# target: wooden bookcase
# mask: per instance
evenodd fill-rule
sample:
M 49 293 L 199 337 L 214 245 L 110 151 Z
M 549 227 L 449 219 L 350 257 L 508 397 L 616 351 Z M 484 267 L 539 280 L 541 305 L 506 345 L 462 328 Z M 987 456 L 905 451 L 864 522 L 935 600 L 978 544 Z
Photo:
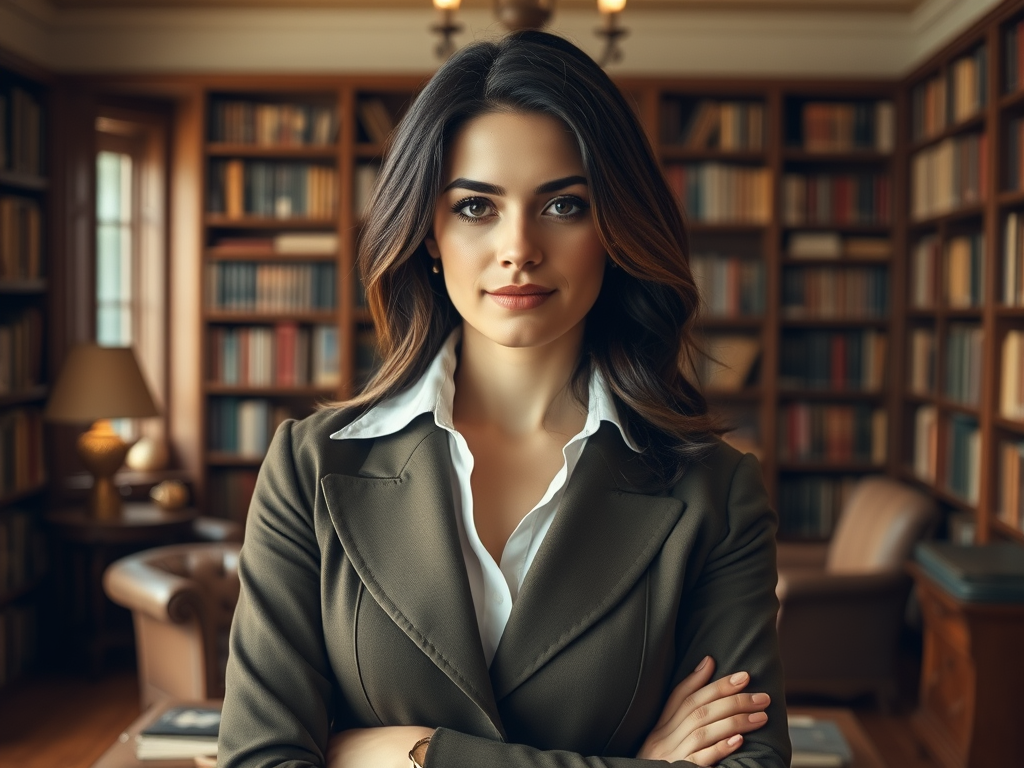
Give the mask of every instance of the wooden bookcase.
M 48 320 L 48 251 L 46 222 L 49 188 L 46 149 L 48 103 L 51 84 L 47 76 L 15 58 L 0 54 L 0 234 L 0 368 L 0 688 L 32 667 L 36 644 L 37 604 L 46 568 L 45 546 L 40 522 L 46 484 L 43 450 L 42 412 L 48 393 L 44 350 Z
M 355 206 L 372 180 L 372 171 L 382 155 L 384 139 L 422 80 L 418 78 L 238 78 L 220 78 L 204 87 L 202 239 L 202 405 L 203 439 L 201 460 L 204 507 L 211 514 L 244 520 L 258 468 L 277 423 L 284 418 L 306 416 L 320 403 L 350 397 L 367 377 L 374 363 L 371 324 L 355 277 L 355 254 L 360 215 Z
M 1018 296 L 1008 294 L 1006 249 L 1013 244 L 1007 229 L 1024 209 L 1024 199 L 1009 161 L 1021 151 L 1012 130 L 1024 110 L 1024 93 L 1013 85 L 1008 69 L 1019 24 L 1024 18 L 1024 2 L 1005 2 L 914 71 L 901 86 L 912 116 L 903 126 L 909 191 L 902 200 L 908 221 L 908 240 L 903 275 L 906 291 L 896 299 L 904 319 L 904 355 L 897 356 L 898 429 L 896 475 L 930 493 L 942 507 L 968 522 L 964 534 L 982 542 L 1002 537 L 1024 542 L 1020 513 L 1002 509 L 1011 495 L 1019 504 L 1021 476 L 1009 474 L 1020 463 L 1018 446 L 1024 442 L 1024 417 L 1003 412 L 1004 379 L 1020 381 L 1020 358 L 1011 366 L 1003 350 L 1008 334 L 1024 330 L 1024 309 Z M 926 185 L 946 195 L 922 207 L 921 189 Z M 928 154 L 939 157 L 926 170 Z

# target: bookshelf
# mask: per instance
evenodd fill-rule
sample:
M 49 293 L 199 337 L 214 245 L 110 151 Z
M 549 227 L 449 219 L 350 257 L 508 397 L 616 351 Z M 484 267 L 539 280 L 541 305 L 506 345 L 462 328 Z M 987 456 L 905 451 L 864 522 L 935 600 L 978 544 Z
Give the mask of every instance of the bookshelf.
M 285 418 L 307 416 L 320 403 L 349 397 L 366 381 L 375 363 L 373 332 L 355 273 L 355 252 L 362 206 L 374 180 L 387 137 L 420 81 L 409 78 L 239 78 L 225 78 L 204 89 L 205 126 L 202 144 L 206 185 L 202 206 L 202 401 L 203 441 L 200 460 L 206 512 L 244 521 L 260 464 L 276 426 Z
M 906 138 L 909 148 L 906 159 L 910 188 L 907 199 L 908 245 L 905 267 L 906 293 L 897 300 L 905 307 L 904 342 L 907 354 L 899 360 L 899 441 L 895 473 L 931 494 L 944 509 L 972 520 L 975 540 L 983 542 L 1004 537 L 1024 543 L 1024 524 L 1020 510 L 1021 457 L 1024 446 L 1024 417 L 1017 411 L 1022 361 L 1017 349 L 1024 322 L 1017 284 L 1019 229 L 1024 203 L 1020 190 L 1021 130 L 1024 103 L 1021 55 L 1024 38 L 1024 2 L 1005 2 L 912 72 L 902 86 L 912 107 Z
M 46 479 L 43 444 L 42 410 L 48 394 L 45 358 L 48 304 L 46 220 L 49 185 L 46 154 L 47 116 L 50 83 L 47 77 L 15 59 L 0 54 L 0 688 L 32 668 L 36 644 L 37 604 L 46 569 L 46 548 L 41 525 Z

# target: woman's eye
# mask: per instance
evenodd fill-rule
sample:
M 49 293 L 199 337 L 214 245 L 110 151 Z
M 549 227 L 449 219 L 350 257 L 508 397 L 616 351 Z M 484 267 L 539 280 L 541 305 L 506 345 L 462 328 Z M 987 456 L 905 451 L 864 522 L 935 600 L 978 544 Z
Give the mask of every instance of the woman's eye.
M 471 220 L 486 218 L 491 212 L 491 206 L 487 201 L 478 199 L 462 200 L 453 206 L 453 212 L 463 218 Z
M 547 208 L 555 217 L 569 218 L 577 216 L 581 214 L 586 210 L 587 206 L 583 201 L 577 198 L 569 197 L 555 199 Z

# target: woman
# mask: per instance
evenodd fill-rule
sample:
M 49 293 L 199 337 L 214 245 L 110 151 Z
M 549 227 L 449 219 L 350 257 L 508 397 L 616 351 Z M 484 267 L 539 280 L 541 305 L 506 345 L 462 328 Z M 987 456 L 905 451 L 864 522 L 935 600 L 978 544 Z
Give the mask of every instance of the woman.
M 242 590 L 233 625 L 220 746 L 221 766 L 330 765 L 345 768 L 396 766 L 633 766 L 646 759 L 740 766 L 789 766 L 789 749 L 775 630 L 775 525 L 756 463 L 717 440 L 702 396 L 683 374 L 692 364 L 691 327 L 700 301 L 688 267 L 683 222 L 635 117 L 613 84 L 585 54 L 558 37 L 534 32 L 466 47 L 439 70 L 399 126 L 369 209 L 359 259 L 384 356 L 381 370 L 360 397 L 278 430 L 254 494 L 240 566 Z

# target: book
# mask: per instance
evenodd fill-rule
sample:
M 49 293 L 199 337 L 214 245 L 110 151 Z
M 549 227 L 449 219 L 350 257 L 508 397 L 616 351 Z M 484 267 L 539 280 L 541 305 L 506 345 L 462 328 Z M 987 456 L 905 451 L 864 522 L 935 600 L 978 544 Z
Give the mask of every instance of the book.
M 187 759 L 202 755 L 217 755 L 217 739 L 221 715 L 220 708 L 192 706 L 171 707 L 136 737 L 136 757 L 141 760 L 159 759 L 164 760 Z
M 793 752 L 791 767 L 796 768 L 842 768 L 851 764 L 853 759 L 852 751 L 837 724 L 831 720 L 792 715 L 789 718 L 789 729 Z
M 792 258 L 839 258 L 843 252 L 843 244 L 840 235 L 834 232 L 794 232 L 790 237 L 788 249 L 788 255 Z

